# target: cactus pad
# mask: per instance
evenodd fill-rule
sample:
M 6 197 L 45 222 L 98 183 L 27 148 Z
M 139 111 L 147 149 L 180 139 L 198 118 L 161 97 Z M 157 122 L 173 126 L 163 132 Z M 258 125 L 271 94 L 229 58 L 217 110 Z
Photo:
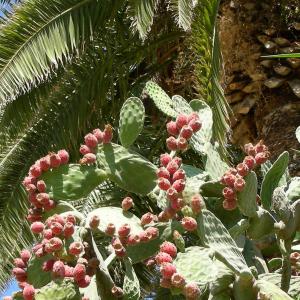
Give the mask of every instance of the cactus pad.
M 97 154 L 97 162 L 103 166 L 108 175 L 109 179 L 125 190 L 138 194 L 146 195 L 152 191 L 156 185 L 156 166 L 138 154 L 123 147 L 115 144 L 106 144 L 98 148 L 99 150 Z
M 262 183 L 261 190 L 261 201 L 264 208 L 268 210 L 270 209 L 272 199 L 272 195 L 275 188 L 278 187 L 280 180 L 285 173 L 288 166 L 289 158 L 289 153 L 286 151 L 281 154 L 268 171 L 265 176 Z
M 125 266 L 126 270 L 125 271 L 125 275 L 123 284 L 124 300 L 139 300 L 140 298 L 140 284 L 133 267 L 129 259 L 125 259 Z
M 108 177 L 105 172 L 99 169 L 94 166 L 85 166 L 77 164 L 70 164 L 68 165 L 63 165 L 58 168 L 49 171 L 42 175 L 41 179 L 45 181 L 47 188 L 47 192 L 49 193 L 50 197 L 56 200 L 77 200 L 85 197 L 93 190 L 102 182 Z
M 91 281 L 88 287 L 84 288 L 80 288 L 80 293 L 85 297 L 90 300 L 101 300 L 100 296 L 98 294 L 96 279 L 96 276 L 93 276 L 91 279 Z
M 257 179 L 256 175 L 252 170 L 244 179 L 246 183 L 245 188 L 240 192 L 238 192 L 238 206 L 243 215 L 250 217 L 252 217 L 256 215 L 257 205 L 256 201 L 257 189 Z
M 287 224 L 292 214 L 291 208 L 289 202 L 289 201 L 282 187 L 279 187 L 274 190 L 272 198 L 272 204 L 271 208 L 275 211 L 279 218 L 281 220 L 285 223 Z
M 200 190 L 201 194 L 202 195 L 206 197 L 217 197 L 221 198 L 222 196 L 222 191 L 224 187 L 225 186 L 221 184 L 220 181 L 209 181 L 207 182 L 206 182 L 202 185 Z
M 113 223 L 114 224 L 116 228 L 116 233 L 120 227 L 126 223 L 130 225 L 131 229 L 131 233 L 136 234 L 138 234 L 143 231 L 143 229 L 140 223 L 141 222 L 139 218 L 130 212 L 126 211 L 124 211 L 120 208 L 116 207 L 102 207 L 97 209 L 96 209 L 89 213 L 86 219 L 86 227 L 89 227 L 89 223 L 92 217 L 94 216 L 98 216 L 100 220 L 99 226 L 98 228 L 101 233 L 104 233 L 106 228 L 109 223 Z
M 275 300 L 293 300 L 291 297 L 278 287 L 272 283 L 268 280 L 268 281 L 264 279 L 258 279 L 256 283 L 258 288 L 259 288 L 260 293 L 269 298 L 266 299 Z
M 145 110 L 144 106 L 142 102 L 139 98 L 135 97 L 131 97 L 126 100 L 123 105 L 120 113 L 119 130 L 119 134 L 120 140 L 122 144 L 126 148 L 133 144 L 136 139 L 142 130 L 144 124 Z
M 148 81 L 144 89 L 144 93 L 148 95 L 151 98 L 158 109 L 167 115 L 171 117 L 175 117 L 177 116 L 177 112 L 175 111 L 173 107 L 173 103 L 171 99 L 161 87 L 160 87 L 155 83 L 151 81 Z
M 248 269 L 246 262 L 235 242 L 232 238 L 227 230 L 219 219 L 211 212 L 207 210 L 203 210 L 201 214 L 197 217 L 198 229 L 198 233 L 203 243 L 210 248 L 215 251 L 216 257 L 229 267 L 235 272 L 239 274 L 242 269 Z
M 54 281 L 50 283 L 44 287 L 39 290 L 35 296 L 35 300 L 48 300 L 52 299 L 59 300 L 78 300 L 82 299 L 80 294 L 79 289 L 72 280 L 64 279 L 66 280 L 60 280 Z
M 182 96 L 178 95 L 174 95 L 172 98 L 173 106 L 174 108 L 177 112 L 177 114 L 182 113 L 186 114 L 190 114 L 193 111 L 189 104 Z
M 286 192 L 285 192 L 289 200 L 293 202 L 300 198 L 300 177 L 295 177 L 293 178 L 292 178 L 288 185 Z

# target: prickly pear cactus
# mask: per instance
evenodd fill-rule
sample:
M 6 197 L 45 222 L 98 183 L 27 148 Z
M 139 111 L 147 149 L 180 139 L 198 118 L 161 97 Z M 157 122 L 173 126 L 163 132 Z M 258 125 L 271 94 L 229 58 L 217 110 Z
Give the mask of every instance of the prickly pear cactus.
M 78 165 L 69 163 L 69 153 L 65 150 L 49 153 L 33 164 L 23 182 L 24 187 L 28 193 L 29 208 L 27 217 L 32 233 L 36 237 L 32 249 L 22 251 L 15 260 L 12 272 L 19 284 L 21 291 L 14 294 L 12 299 L 39 300 L 112 300 L 117 299 L 138 300 L 145 296 L 140 274 L 151 274 L 151 283 L 159 282 L 160 288 L 155 291 L 157 299 L 188 300 L 280 300 L 299 299 L 300 275 L 300 250 L 299 246 L 300 214 L 300 179 L 287 177 L 288 153 L 284 152 L 273 164 L 269 161 L 270 153 L 261 140 L 256 144 L 246 144 L 244 148 L 245 156 L 241 162 L 232 167 L 220 157 L 218 145 L 213 139 L 213 117 L 211 108 L 201 100 L 193 100 L 189 103 L 181 96 L 169 97 L 155 82 L 148 82 L 144 91 L 162 112 L 172 118 L 167 123 L 166 152 L 159 156 L 154 153 L 153 162 L 138 153 L 128 149 L 142 132 L 145 112 L 143 104 L 138 98 L 129 98 L 124 104 L 120 113 L 119 136 L 122 145 L 113 143 L 113 128 L 108 124 L 102 130 L 98 128 L 87 134 L 79 150 L 82 155 Z M 124 195 L 124 199 L 114 199 L 102 192 L 107 184 Z M 190 159 L 188 164 L 183 160 L 194 150 L 202 162 L 198 165 Z M 96 193 L 101 194 L 99 198 L 90 196 Z

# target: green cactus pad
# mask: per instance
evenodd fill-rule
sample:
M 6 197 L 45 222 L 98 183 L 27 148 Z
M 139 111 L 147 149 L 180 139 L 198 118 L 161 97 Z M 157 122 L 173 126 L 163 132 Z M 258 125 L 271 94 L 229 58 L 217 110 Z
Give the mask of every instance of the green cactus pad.
M 289 201 L 282 187 L 279 187 L 274 190 L 272 198 L 272 204 L 271 208 L 275 211 L 280 220 L 287 224 L 290 218 L 292 213 Z
M 73 280 L 70 280 L 66 279 L 64 280 L 60 280 L 54 281 L 50 283 L 44 287 L 39 290 L 35 296 L 35 300 L 48 300 L 52 299 L 59 300 L 81 300 L 81 297 L 78 286 L 75 284 Z
M 205 171 L 208 172 L 212 180 L 216 180 L 216 181 L 220 180 L 220 179 L 229 168 L 229 166 L 222 160 L 218 151 L 218 145 L 213 145 L 210 143 L 206 143 L 204 148 L 205 150 L 206 155 L 205 166 Z
M 157 108 L 165 114 L 171 117 L 175 117 L 177 116 L 177 112 L 175 111 L 173 107 L 173 103 L 171 99 L 161 87 L 160 87 L 155 83 L 151 81 L 148 81 L 144 89 L 144 93 L 148 95 L 153 101 Z
M 24 300 L 23 296 L 22 295 L 22 291 L 17 291 L 19 292 L 15 292 L 12 296 L 12 299 L 15 300 Z
M 187 282 L 195 282 L 203 289 L 208 288 L 209 283 L 215 280 L 216 275 L 217 277 L 218 270 L 216 265 L 211 257 L 213 254 L 209 248 L 205 248 L 197 246 L 193 246 L 186 249 L 185 253 L 178 253 L 176 258 L 173 262 L 176 267 L 178 273 L 179 273 L 185 278 Z
M 127 148 L 132 145 L 142 130 L 143 129 L 145 114 L 145 110 L 144 106 L 142 102 L 139 98 L 135 97 L 131 97 L 126 100 L 123 105 L 120 112 L 119 129 L 119 134 L 120 140 L 123 146 Z
M 142 195 L 146 195 L 152 191 L 156 185 L 156 166 L 138 154 L 123 147 L 115 144 L 106 144 L 98 148 L 97 161 L 104 168 L 108 175 L 109 179 L 125 190 Z
M 299 143 L 300 143 L 300 126 L 298 127 L 297 128 L 295 132 L 296 137 Z
M 191 199 L 195 194 L 199 194 L 200 192 L 201 187 L 205 182 L 206 177 L 199 175 L 192 177 L 186 179 L 186 183 L 184 191 L 182 192 L 183 198 L 187 204 L 188 203 L 189 203 Z
M 285 192 L 289 200 L 293 202 L 299 199 L 300 199 L 300 177 L 296 177 L 292 178 L 287 187 L 286 192 Z
M 57 200 L 77 200 L 85 197 L 107 178 L 106 173 L 102 170 L 98 169 L 94 166 L 85 166 L 77 164 L 71 164 L 67 165 L 63 165 L 57 168 L 48 171 L 42 175 L 41 179 L 45 181 L 47 187 L 47 191 L 52 199 Z
M 98 228 L 101 233 L 104 233 L 106 228 L 109 223 L 113 223 L 116 228 L 116 233 L 120 227 L 126 223 L 130 225 L 131 229 L 131 233 L 138 234 L 143 231 L 140 219 L 136 216 L 130 212 L 124 211 L 120 208 L 116 207 L 102 207 L 97 209 L 96 209 L 89 213 L 86 219 L 86 228 L 89 228 L 89 222 L 93 216 L 98 216 L 100 220 L 99 226 Z
M 197 176 L 202 178 L 208 178 L 209 176 L 210 175 L 203 170 L 190 165 L 184 164 L 182 164 L 181 168 L 185 171 L 186 175 L 188 178 Z
M 80 292 L 82 295 L 90 300 L 102 300 L 98 294 L 98 292 L 96 280 L 96 276 L 94 276 L 91 278 L 91 282 L 90 285 L 86 288 L 80 288 Z
M 126 267 L 123 285 L 124 299 L 125 300 L 139 300 L 140 298 L 140 284 L 134 269 L 129 259 L 125 259 L 125 269 Z
M 222 196 L 222 190 L 223 190 L 225 186 L 218 181 L 210 181 L 206 182 L 201 186 L 200 191 L 201 195 L 205 196 L 206 197 L 217 197 L 221 198 Z
M 237 200 L 238 206 L 243 215 L 250 217 L 252 217 L 256 215 L 257 205 L 256 201 L 257 191 L 257 179 L 256 175 L 252 170 L 248 175 L 244 177 L 244 179 L 246 183 L 245 187 L 242 191 L 237 193 Z
M 268 171 L 263 180 L 261 188 L 261 200 L 262 204 L 265 209 L 269 210 L 271 205 L 272 199 L 272 195 L 275 188 L 278 187 L 280 180 L 285 173 L 288 166 L 289 158 L 289 153 L 286 151 L 281 154 Z
M 28 283 L 32 284 L 35 288 L 40 288 L 44 286 L 50 282 L 51 280 L 51 272 L 46 272 L 42 271 L 42 266 L 44 262 L 51 259 L 55 259 L 52 255 L 48 254 L 47 255 L 40 258 L 33 256 L 30 259 L 28 263 L 27 274 L 28 278 L 27 279 Z
M 189 104 L 182 96 L 178 95 L 174 95 L 172 98 L 173 106 L 177 114 L 183 113 L 185 114 L 189 114 L 193 111 Z
M 274 228 L 274 225 L 275 221 L 271 214 L 266 210 L 259 207 L 259 210 L 257 211 L 257 215 L 249 219 L 249 226 L 247 232 L 247 236 L 251 239 L 257 240 L 273 232 Z
M 216 257 L 235 272 L 239 274 L 242 269 L 248 269 L 246 262 L 235 242 L 232 238 L 227 230 L 219 219 L 211 212 L 207 210 L 203 210 L 201 214 L 197 217 L 198 229 L 198 234 L 203 243 L 210 248 L 215 251 Z
M 300 276 L 291 276 L 290 287 L 288 293 L 292 298 L 299 300 L 300 298 Z M 278 287 L 282 286 L 281 285 L 281 274 L 275 273 L 269 273 L 267 274 L 263 274 L 259 275 L 259 279 L 261 279 L 272 283 Z
M 258 279 L 256 283 L 258 288 L 260 292 L 268 297 L 267 299 L 274 300 L 293 300 L 291 297 L 278 287 L 272 283 L 268 280 L 268 281 L 264 279 Z
M 230 297 L 230 293 L 228 292 L 223 292 L 221 293 L 216 295 L 212 295 L 209 299 L 210 300 L 231 300 L 232 298 Z
M 63 201 L 59 200 L 61 201 L 56 201 L 56 207 L 47 212 L 44 212 L 43 217 L 44 221 L 45 220 L 49 217 L 55 214 L 60 214 L 69 212 L 72 213 L 78 212 L 69 202 Z

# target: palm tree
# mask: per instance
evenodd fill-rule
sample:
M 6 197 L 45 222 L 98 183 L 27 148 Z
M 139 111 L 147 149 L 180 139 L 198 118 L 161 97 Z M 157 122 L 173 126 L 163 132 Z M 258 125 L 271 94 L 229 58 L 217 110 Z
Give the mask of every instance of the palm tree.
M 37 159 L 49 151 L 64 148 L 69 149 L 73 162 L 79 159 L 78 149 L 84 134 L 93 128 L 108 122 L 115 124 L 123 101 L 128 97 L 134 95 L 139 96 L 147 80 L 154 78 L 171 92 L 175 90 L 190 99 L 202 97 L 213 108 L 215 124 L 214 133 L 220 144 L 224 146 L 228 115 L 226 103 L 218 79 L 221 64 L 218 44 L 217 23 L 218 0 L 171 0 L 167 1 L 149 0 L 32 0 L 17 1 L 2 0 L 2 17 L 0 31 L 0 232 L 0 259 L 2 271 L 0 277 L 0 285 L 3 289 L 10 276 L 13 258 L 20 250 L 34 242 L 26 220 L 27 203 L 26 194 L 21 183 L 30 165 Z M 140 139 L 140 149 L 149 159 L 155 156 L 163 146 L 163 137 L 157 134 L 158 130 L 153 124 L 153 118 L 163 118 L 149 103 L 147 109 L 148 115 L 146 132 L 148 136 Z M 107 184 L 96 197 L 92 195 L 83 202 L 74 203 L 85 212 L 102 205 L 113 205 L 112 199 L 118 199 L 123 193 L 115 187 Z M 176 87 L 176 79 L 181 77 L 191 78 L 188 90 L 185 83 Z M 149 154 L 149 141 L 157 147 Z M 142 206 L 141 211 L 146 209 Z

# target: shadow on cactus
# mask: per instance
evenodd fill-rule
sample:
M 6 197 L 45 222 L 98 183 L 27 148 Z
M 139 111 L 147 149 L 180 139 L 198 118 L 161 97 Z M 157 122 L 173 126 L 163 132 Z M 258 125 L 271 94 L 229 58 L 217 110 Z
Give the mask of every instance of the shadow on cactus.
M 129 98 L 121 108 L 118 132 L 119 138 L 113 137 L 113 128 L 107 124 L 103 130 L 96 129 L 86 135 L 79 151 L 83 156 L 78 163 L 69 163 L 69 155 L 66 150 L 50 153 L 38 160 L 31 168 L 23 183 L 28 195 L 30 206 L 27 218 L 36 237 L 36 242 L 30 250 L 24 250 L 14 262 L 13 274 L 18 282 L 21 290 L 8 299 L 42 300 L 46 299 L 77 300 L 143 299 L 145 293 L 136 268 L 142 263 L 159 277 L 160 287 L 154 291 L 153 299 L 159 299 L 162 289 L 173 299 L 205 300 L 230 299 L 244 300 L 267 299 L 300 299 L 300 252 L 299 244 L 300 214 L 300 178 L 289 178 L 287 170 L 289 157 L 286 151 L 272 164 L 268 161 L 270 154 L 263 142 L 244 145 L 245 156 L 242 162 L 232 167 L 222 160 L 218 152 L 218 144 L 212 140 L 213 119 L 211 108 L 201 100 L 193 100 L 189 103 L 180 96 L 169 97 L 155 82 L 147 82 L 143 94 L 144 100 L 148 97 L 167 118 L 166 130 L 169 136 L 166 140 L 166 152 L 157 157 L 158 166 L 133 150 L 134 143 L 143 130 L 145 114 L 144 104 L 138 97 Z M 119 207 L 100 206 L 86 215 L 76 209 L 76 201 L 81 201 L 105 181 L 109 181 L 131 195 L 119 200 Z M 180 155 L 187 151 L 195 151 L 202 161 L 203 170 L 196 165 L 185 165 Z M 136 202 L 145 199 L 152 202 L 153 211 L 141 213 Z M 116 284 L 113 276 L 116 265 L 123 270 L 122 280 Z M 120 140 L 121 145 L 111 142 Z M 265 175 L 260 184 L 261 174 Z

